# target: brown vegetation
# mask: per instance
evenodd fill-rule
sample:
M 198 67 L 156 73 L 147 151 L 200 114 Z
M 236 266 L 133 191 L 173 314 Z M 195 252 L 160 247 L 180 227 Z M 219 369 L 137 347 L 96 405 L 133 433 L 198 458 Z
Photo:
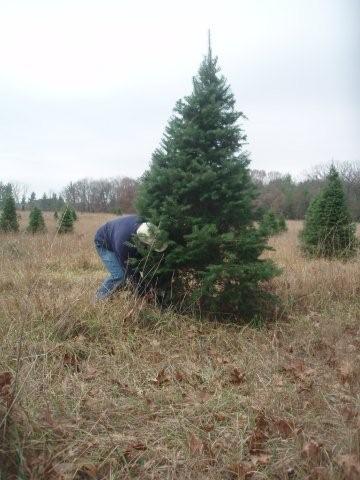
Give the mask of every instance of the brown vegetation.
M 1 340 L 0 361 L 0 479 L 6 479 L 221 479 L 360 479 L 360 257 L 347 263 L 303 259 L 299 254 L 296 235 L 301 224 L 290 221 L 288 233 L 271 240 L 277 251 L 268 253 L 284 268 L 283 274 L 272 282 L 272 287 L 283 301 L 276 320 L 261 330 L 247 326 L 218 324 L 159 310 L 123 291 L 110 302 L 92 305 L 93 293 L 105 273 L 93 249 L 92 238 L 97 227 L 110 216 L 85 214 L 79 216 L 74 234 L 56 236 L 52 214 L 45 217 L 48 231 L 46 235 L 3 235 L 0 239 L 0 309 Z M 22 213 L 23 226 L 27 224 L 26 214 Z

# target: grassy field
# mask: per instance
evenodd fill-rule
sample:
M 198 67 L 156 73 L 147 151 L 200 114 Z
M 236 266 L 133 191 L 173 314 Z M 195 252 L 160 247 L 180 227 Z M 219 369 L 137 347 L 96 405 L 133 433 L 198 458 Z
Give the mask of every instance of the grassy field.
M 94 231 L 109 215 L 80 214 L 73 234 L 58 236 L 51 213 L 46 218 L 48 233 L 44 235 L 2 235 L 0 241 L 0 479 L 62 480 L 111 479 L 310 479 L 359 479 L 360 474 L 360 257 L 349 263 L 307 260 L 298 255 L 297 234 L 300 222 L 289 222 L 289 231 L 271 241 L 276 251 L 268 253 L 283 267 L 283 274 L 271 283 L 282 301 L 277 320 L 259 330 L 245 325 L 225 325 L 159 311 L 155 307 L 135 299 L 130 292 L 122 292 L 110 302 L 93 305 L 94 291 L 106 274 L 92 246 Z M 28 216 L 22 213 L 23 230 Z

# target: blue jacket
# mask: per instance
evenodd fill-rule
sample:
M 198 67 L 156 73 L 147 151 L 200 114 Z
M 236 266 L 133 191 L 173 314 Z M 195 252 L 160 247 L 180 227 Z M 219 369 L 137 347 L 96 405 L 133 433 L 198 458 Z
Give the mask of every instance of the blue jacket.
M 138 253 L 136 248 L 129 246 L 126 242 L 132 242 L 132 237 L 136 232 L 142 221 L 137 215 L 126 215 L 128 216 L 123 216 L 110 221 L 101 226 L 97 231 L 95 237 L 95 242 L 115 253 L 120 263 L 126 271 L 128 267 L 127 262 L 130 257 L 136 257 Z

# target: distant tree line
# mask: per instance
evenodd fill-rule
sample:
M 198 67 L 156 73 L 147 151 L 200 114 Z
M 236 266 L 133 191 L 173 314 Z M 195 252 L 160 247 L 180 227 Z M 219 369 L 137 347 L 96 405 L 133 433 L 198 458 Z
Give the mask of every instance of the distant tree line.
M 65 187 L 63 193 L 66 203 L 70 204 L 77 210 L 81 212 L 100 212 L 123 213 L 131 213 L 135 212 L 135 201 L 139 184 L 137 180 L 127 177 L 94 180 L 85 178 L 71 183 Z
M 35 207 L 43 211 L 57 211 L 63 209 L 65 205 L 65 201 L 63 197 L 54 193 L 48 196 L 47 196 L 45 192 L 41 198 L 37 199 L 35 194 L 36 193 L 32 192 L 28 200 L 23 195 L 20 206 L 21 210 L 33 209 Z
M 38 199 L 34 192 L 26 197 L 26 188 L 18 184 L 7 184 L 0 182 L 0 210 L 8 191 L 12 188 L 17 208 L 23 210 L 31 210 L 34 206 L 44 211 L 59 211 L 63 209 L 65 204 L 72 205 L 78 212 L 106 212 L 118 214 L 135 212 L 135 203 L 140 181 L 129 177 L 117 177 L 119 178 L 89 179 L 85 178 L 68 184 L 59 195 L 55 193 L 49 195 L 45 193 Z M 274 171 L 254 170 L 250 171 L 252 179 L 256 185 L 259 194 L 255 204 L 259 207 L 259 220 L 269 210 L 288 219 L 303 219 L 310 204 L 326 183 L 326 177 L 329 171 L 330 165 L 322 165 L 312 169 L 305 179 L 300 181 L 295 180 L 290 174 L 284 174 Z M 335 163 L 345 194 L 346 201 L 353 221 L 360 221 L 360 162 L 345 162 L 343 163 Z
M 4 201 L 10 191 L 14 197 L 17 209 L 22 210 L 30 210 L 35 207 L 43 211 L 59 211 L 63 209 L 66 204 L 71 205 L 79 212 L 106 212 L 119 214 L 122 213 L 131 213 L 135 212 L 135 202 L 139 181 L 128 177 L 119 177 L 117 178 L 107 178 L 96 180 L 84 178 L 75 182 L 70 182 L 63 190 L 60 194 L 53 193 L 48 195 L 45 193 L 38 199 L 34 191 L 28 196 L 21 192 L 27 189 L 19 184 L 11 183 L 6 184 L 0 181 L 0 210 Z
M 259 195 L 256 202 L 261 211 L 265 211 L 270 208 L 275 213 L 283 215 L 288 219 L 304 219 L 307 210 L 310 204 L 324 186 L 326 182 L 326 178 L 329 171 L 330 165 L 322 165 L 312 169 L 305 179 L 301 181 L 294 180 L 291 175 L 277 172 L 266 172 L 262 170 L 252 170 L 251 175 L 254 182 L 257 186 Z M 360 162 L 351 163 L 345 162 L 335 164 L 337 170 L 344 190 L 347 204 L 349 208 L 352 219 L 356 221 L 360 221 Z

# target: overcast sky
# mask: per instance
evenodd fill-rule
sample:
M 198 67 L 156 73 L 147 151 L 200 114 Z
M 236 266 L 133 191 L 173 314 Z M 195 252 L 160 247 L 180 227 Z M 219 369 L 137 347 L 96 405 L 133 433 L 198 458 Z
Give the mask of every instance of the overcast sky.
M 157 147 L 176 100 L 191 92 L 192 80 L 207 49 L 207 31 L 211 27 L 213 50 L 237 100 L 237 107 L 249 118 L 243 125 L 248 135 L 251 168 L 289 172 L 297 176 L 314 165 L 330 161 L 360 161 L 360 0 L 184 0 L 180 1 L 88 0 L 0 0 L 0 181 L 19 181 L 39 193 L 59 190 L 70 181 L 85 177 L 140 176 L 149 164 L 153 150 Z

